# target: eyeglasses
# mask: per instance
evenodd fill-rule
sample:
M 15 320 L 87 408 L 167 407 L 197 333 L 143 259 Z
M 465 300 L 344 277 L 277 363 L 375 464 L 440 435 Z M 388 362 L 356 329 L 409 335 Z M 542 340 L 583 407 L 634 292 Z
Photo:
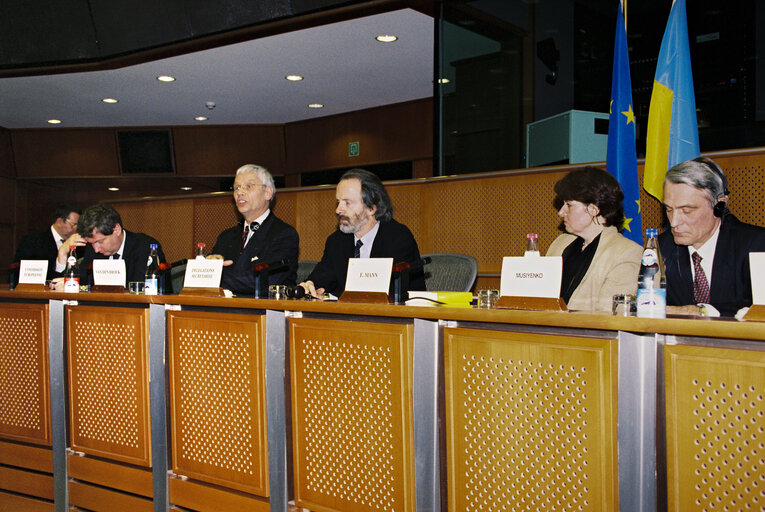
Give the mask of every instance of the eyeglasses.
M 72 222 L 67 218 L 66 218 L 63 220 L 73 228 L 76 229 L 78 225 L 78 223 L 74 223 Z
M 246 184 L 238 185 L 232 187 L 232 191 L 236 193 L 237 192 L 241 190 L 243 190 L 247 192 L 250 192 L 255 190 L 259 187 L 266 187 L 266 184 L 247 183 Z

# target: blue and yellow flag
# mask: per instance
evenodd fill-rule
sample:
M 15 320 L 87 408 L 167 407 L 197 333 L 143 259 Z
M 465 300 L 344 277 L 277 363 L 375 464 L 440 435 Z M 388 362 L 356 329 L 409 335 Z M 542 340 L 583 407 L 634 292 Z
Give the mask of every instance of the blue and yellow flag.
M 624 192 L 625 221 L 623 235 L 643 245 L 639 198 L 639 189 L 635 139 L 636 141 L 635 120 L 632 104 L 632 95 L 625 22 L 621 3 L 618 12 L 615 37 L 607 156 L 607 170 L 617 178 Z
M 663 197 L 663 181 L 667 170 L 673 166 L 686 160 L 696 158 L 700 155 L 694 91 L 689 47 L 685 0 L 675 0 L 672 6 L 662 42 L 658 59 L 649 112 L 643 187 L 647 192 L 661 201 Z

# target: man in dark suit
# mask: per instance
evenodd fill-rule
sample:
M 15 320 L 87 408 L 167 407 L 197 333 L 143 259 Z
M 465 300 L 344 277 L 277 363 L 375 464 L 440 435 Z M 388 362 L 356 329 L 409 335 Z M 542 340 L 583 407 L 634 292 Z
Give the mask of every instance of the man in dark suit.
M 352 169 L 342 176 L 336 189 L 338 229 L 327 238 L 322 258 L 302 285 L 312 297 L 328 293 L 339 297 L 345 288 L 349 257 L 392 257 L 394 264 L 407 261 L 413 270 L 410 276 L 408 290 L 426 290 L 418 245 L 408 228 L 393 219 L 393 208 L 387 191 L 377 176 L 363 169 Z
M 47 229 L 30 233 L 23 238 L 16 251 L 13 262 L 19 262 L 23 260 L 48 260 L 48 280 L 55 276 L 55 263 L 59 247 L 72 235 L 76 232 L 81 210 L 69 204 L 64 204 L 57 207 L 53 213 L 52 225 Z
M 274 181 L 270 173 L 263 167 L 248 163 L 237 170 L 233 188 L 233 196 L 237 208 L 244 221 L 222 232 L 219 236 L 209 258 L 224 259 L 224 265 L 220 286 L 238 294 L 250 295 L 255 294 L 255 274 L 252 267 L 259 263 L 266 264 L 273 267 L 273 272 L 269 272 L 267 284 L 279 284 L 294 285 L 296 280 L 299 246 L 299 238 L 295 229 L 275 216 L 270 209 L 275 193 Z
M 56 265 L 56 270 L 59 275 L 65 270 L 67 256 L 71 246 L 87 246 L 80 266 L 81 270 L 80 285 L 92 284 L 92 263 L 94 259 L 124 259 L 126 268 L 126 278 L 128 282 L 144 281 L 146 268 L 151 244 L 157 244 L 160 261 L 166 261 L 161 246 L 157 240 L 143 233 L 130 232 L 123 228 L 120 215 L 112 206 L 102 203 L 98 203 L 84 210 L 79 220 L 77 234 L 69 238 L 59 249 Z M 61 279 L 55 279 L 51 286 L 58 290 L 63 283 Z
M 659 236 L 660 249 L 666 268 L 668 313 L 697 315 L 732 316 L 741 308 L 752 304 L 749 252 L 765 252 L 765 229 L 741 222 L 728 212 L 727 205 L 728 198 L 727 181 L 721 169 L 710 159 L 701 157 L 677 165 L 667 172 L 664 183 L 663 202 L 671 228 Z

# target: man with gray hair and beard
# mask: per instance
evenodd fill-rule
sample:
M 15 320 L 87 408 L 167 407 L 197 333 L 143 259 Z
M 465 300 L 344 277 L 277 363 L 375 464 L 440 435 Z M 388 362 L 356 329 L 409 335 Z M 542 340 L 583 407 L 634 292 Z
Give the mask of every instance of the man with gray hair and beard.
M 659 246 L 666 268 L 667 290 L 667 313 L 708 316 L 734 316 L 739 309 L 752 304 L 749 252 L 765 252 L 765 229 L 741 222 L 728 211 L 728 190 L 726 176 L 715 162 L 704 156 L 678 164 L 667 171 L 663 188 L 663 203 L 671 230 L 664 231 L 659 237 Z
M 410 276 L 408 290 L 425 290 L 424 275 L 417 243 L 409 229 L 393 219 L 393 208 L 387 192 L 379 178 L 370 172 L 362 169 L 352 169 L 343 174 L 336 189 L 338 229 L 327 238 L 322 258 L 304 283 L 300 283 L 310 295 L 317 297 L 325 293 L 330 293 L 338 297 L 344 292 L 349 258 L 393 258 L 393 263 L 408 262 L 414 270 Z

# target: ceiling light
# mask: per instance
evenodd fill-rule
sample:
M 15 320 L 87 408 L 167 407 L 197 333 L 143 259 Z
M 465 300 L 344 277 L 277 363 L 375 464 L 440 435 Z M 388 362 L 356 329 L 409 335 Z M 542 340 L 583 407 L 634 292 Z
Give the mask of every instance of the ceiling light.
M 167 75 L 161 75 L 157 77 L 157 81 L 158 80 L 162 82 L 171 82 L 175 81 L 175 78 L 171 76 Z
M 112 98 L 103 98 L 101 101 L 108 104 L 114 104 L 118 103 L 119 100 Z
M 384 34 L 386 35 L 380 35 L 376 36 L 376 40 L 380 42 L 387 43 L 393 42 L 397 40 L 398 38 L 397 36 Z
M 447 78 L 440 78 L 439 80 L 438 78 L 438 83 L 442 84 L 446 84 L 450 83 L 450 80 Z
M 209 119 L 205 116 L 196 116 L 194 119 L 197 121 L 205 121 Z
M 191 191 L 192 189 L 192 187 L 188 186 L 184 186 L 180 187 L 180 190 L 187 191 Z
M 49 119 L 47 122 L 50 124 L 59 124 L 63 121 L 61 121 L 57 119 Z
M 324 106 L 323 104 L 317 103 L 311 103 L 313 104 L 308 104 L 308 108 L 317 109 L 323 108 Z
M 303 76 L 291 74 L 292 75 L 290 75 L 285 76 L 285 79 L 289 81 L 300 81 L 304 79 L 304 77 Z
M 108 191 L 115 192 L 121 190 L 117 187 L 108 187 Z

